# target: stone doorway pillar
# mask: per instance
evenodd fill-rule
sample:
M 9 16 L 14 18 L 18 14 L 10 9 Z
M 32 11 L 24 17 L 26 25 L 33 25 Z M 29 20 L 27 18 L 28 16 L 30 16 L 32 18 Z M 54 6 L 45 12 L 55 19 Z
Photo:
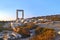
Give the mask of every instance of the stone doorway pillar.
M 20 19 L 18 17 L 18 12 L 22 12 L 22 19 L 24 19 L 24 10 L 16 10 L 16 20 Z

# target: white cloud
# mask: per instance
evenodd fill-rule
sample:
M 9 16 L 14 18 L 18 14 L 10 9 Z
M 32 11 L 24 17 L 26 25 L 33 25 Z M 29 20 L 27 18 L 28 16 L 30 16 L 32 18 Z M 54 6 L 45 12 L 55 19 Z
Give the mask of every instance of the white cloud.
M 11 16 L 10 17 L 10 13 L 5 11 L 0 11 L 0 21 L 1 21 L 5 20 L 3 21 L 10 20 L 15 20 L 15 18 Z
M 23 18 L 29 18 L 33 17 L 33 14 L 29 13 L 30 14 L 25 14 L 25 17 Z
M 34 17 L 33 12 L 27 11 L 25 11 L 24 14 L 24 18 L 29 18 Z

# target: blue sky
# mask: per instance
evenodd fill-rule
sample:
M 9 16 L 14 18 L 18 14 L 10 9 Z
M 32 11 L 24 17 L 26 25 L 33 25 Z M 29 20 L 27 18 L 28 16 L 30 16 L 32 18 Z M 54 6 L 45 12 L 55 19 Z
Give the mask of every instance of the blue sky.
M 0 0 L 0 20 L 12 20 L 16 18 L 15 15 L 16 17 L 16 9 L 23 9 L 25 12 L 25 18 L 32 17 L 36 16 L 34 17 L 38 16 L 42 16 L 51 15 L 60 14 L 60 0 Z M 20 16 L 21 16 L 21 15 L 20 14 Z

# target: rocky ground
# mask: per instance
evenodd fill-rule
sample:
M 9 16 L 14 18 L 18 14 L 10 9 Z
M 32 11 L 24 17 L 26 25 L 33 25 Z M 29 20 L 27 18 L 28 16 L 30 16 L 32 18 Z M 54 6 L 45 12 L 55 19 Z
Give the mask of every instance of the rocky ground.
M 40 24 L 36 24 L 39 25 L 39 27 L 42 27 L 42 28 L 54 29 L 56 35 L 55 37 L 54 40 L 60 40 L 60 35 L 58 34 L 58 31 L 60 31 L 60 22 L 53 22 L 53 23 L 40 23 Z M 20 38 L 16 40 L 32 40 L 31 38 L 33 38 L 34 36 L 28 37 L 28 38 Z M 39 34 L 39 35 L 41 35 Z M 33 39 L 33 40 L 35 40 Z M 7 26 L 7 25 L 6 25 Z M 37 36 L 38 37 L 38 36 Z

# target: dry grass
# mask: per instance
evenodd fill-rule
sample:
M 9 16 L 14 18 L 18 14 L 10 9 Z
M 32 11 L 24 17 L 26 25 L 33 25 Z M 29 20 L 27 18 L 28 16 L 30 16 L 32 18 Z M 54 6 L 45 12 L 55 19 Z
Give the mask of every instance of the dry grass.
M 18 32 L 18 33 L 23 35 L 24 36 L 30 35 L 30 31 L 29 30 L 33 28 L 33 30 L 35 26 L 36 26 L 35 30 L 35 35 L 29 40 L 54 40 L 55 36 L 55 30 L 54 29 L 46 28 L 42 28 L 39 26 L 37 26 L 33 23 L 31 22 L 32 23 L 27 23 L 25 27 L 19 27 L 21 26 L 17 27 L 20 28 Z
M 44 28 L 42 33 L 39 33 L 39 30 L 36 31 L 40 34 L 37 34 L 30 39 L 31 40 L 54 40 L 55 36 L 55 31 L 52 29 Z

